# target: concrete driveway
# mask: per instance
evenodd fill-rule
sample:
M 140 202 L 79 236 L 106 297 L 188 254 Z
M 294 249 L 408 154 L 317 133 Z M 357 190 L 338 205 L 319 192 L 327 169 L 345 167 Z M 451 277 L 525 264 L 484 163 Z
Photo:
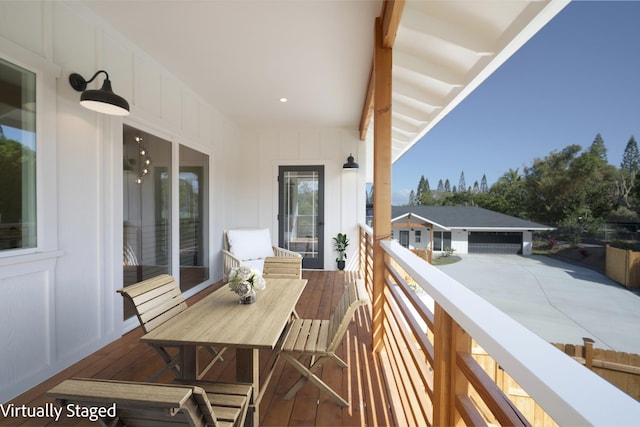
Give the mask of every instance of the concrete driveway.
M 582 344 L 582 337 L 593 338 L 597 347 L 632 353 L 640 354 L 640 297 L 597 272 L 544 256 L 532 256 L 526 257 L 514 255 L 464 254 L 460 262 L 437 267 L 547 341 L 554 343 L 565 343 Z

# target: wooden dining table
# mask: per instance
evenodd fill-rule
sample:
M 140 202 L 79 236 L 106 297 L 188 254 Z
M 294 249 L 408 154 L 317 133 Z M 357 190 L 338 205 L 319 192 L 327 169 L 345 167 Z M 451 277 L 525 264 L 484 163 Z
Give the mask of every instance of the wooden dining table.
M 197 352 L 198 346 L 232 347 L 236 348 L 236 381 L 253 384 L 254 389 L 251 403 L 252 415 L 247 417 L 247 424 L 257 426 L 259 422 L 259 404 L 272 372 L 267 373 L 264 385 L 260 384 L 260 373 L 259 350 L 264 349 L 274 349 L 291 318 L 298 300 L 306 285 L 307 279 L 266 279 L 266 289 L 257 292 L 256 302 L 252 304 L 239 304 L 239 297 L 226 286 L 222 287 L 140 338 L 144 342 L 178 347 L 182 380 L 197 380 L 199 370 Z

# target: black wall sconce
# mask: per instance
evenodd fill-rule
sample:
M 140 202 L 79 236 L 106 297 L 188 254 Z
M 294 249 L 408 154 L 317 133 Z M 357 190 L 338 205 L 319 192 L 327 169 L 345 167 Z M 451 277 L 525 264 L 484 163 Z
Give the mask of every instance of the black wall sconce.
M 80 99 L 80 104 L 86 108 L 98 112 L 111 115 L 124 116 L 129 114 L 129 105 L 126 100 L 113 92 L 108 74 L 105 70 L 98 70 L 89 80 L 85 80 L 80 74 L 72 73 L 69 77 L 70 85 L 77 91 L 82 92 Z M 87 89 L 87 85 L 93 81 L 100 73 L 104 73 L 106 77 L 100 90 Z
M 358 169 L 359 167 L 358 162 L 357 164 L 354 160 L 354 158 L 351 153 L 347 159 L 347 163 L 344 163 L 343 165 L 343 169 Z

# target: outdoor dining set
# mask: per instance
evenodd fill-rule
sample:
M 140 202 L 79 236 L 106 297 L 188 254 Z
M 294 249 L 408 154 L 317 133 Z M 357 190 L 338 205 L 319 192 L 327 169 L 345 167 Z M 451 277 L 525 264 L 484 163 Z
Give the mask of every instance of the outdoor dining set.
M 171 275 L 163 274 L 117 290 L 133 304 L 144 333 L 140 340 L 155 349 L 164 362 L 163 369 L 143 383 L 122 381 L 75 378 L 60 383 L 46 394 L 60 405 L 76 404 L 88 407 L 116 408 L 100 412 L 102 421 L 108 425 L 146 425 L 165 422 L 171 425 L 258 425 L 260 403 L 278 362 L 283 359 L 300 373 L 300 378 L 283 398 L 291 399 L 305 382 L 309 381 L 325 393 L 337 404 L 346 407 L 350 404 L 316 375 L 318 368 L 331 359 L 343 368 L 348 365 L 335 354 L 358 307 L 367 303 L 367 294 L 361 281 L 356 280 L 346 285 L 343 294 L 330 319 L 304 319 L 297 316 L 296 305 L 307 284 L 301 273 L 301 259 L 300 255 L 265 252 L 261 269 L 245 265 L 242 250 L 254 250 L 265 230 L 247 230 L 225 232 L 225 252 L 237 259 L 224 274 L 230 286 L 222 286 L 194 304 L 187 305 L 177 282 Z M 206 373 L 232 351 L 235 351 L 235 381 L 222 383 L 202 379 Z M 174 384 L 161 384 L 153 381 L 170 370 L 175 378 Z M 276 352 L 272 363 L 260 363 L 260 353 L 266 349 Z M 241 299 L 253 294 L 251 301 Z

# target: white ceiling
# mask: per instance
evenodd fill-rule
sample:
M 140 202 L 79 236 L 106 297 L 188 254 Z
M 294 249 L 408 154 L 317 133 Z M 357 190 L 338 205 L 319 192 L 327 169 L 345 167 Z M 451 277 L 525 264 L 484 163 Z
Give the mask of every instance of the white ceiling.
M 381 1 L 291 1 L 260 1 L 126 0 L 122 1 L 88 0 L 83 2 L 112 26 L 165 66 L 203 98 L 243 127 L 308 127 L 333 126 L 358 128 L 373 53 L 373 24 L 381 9 Z M 289 98 L 285 105 L 278 100 L 283 97 Z
M 378 0 L 198 0 L 82 0 L 86 5 L 117 30 L 161 63 L 205 100 L 243 127 L 294 127 L 298 128 L 335 127 L 358 129 L 362 112 L 373 55 L 375 17 L 380 16 L 382 2 Z M 393 158 L 394 162 L 567 4 L 569 0 L 407 0 L 394 47 L 393 86 Z M 289 98 L 287 103 L 279 102 L 282 97 Z

